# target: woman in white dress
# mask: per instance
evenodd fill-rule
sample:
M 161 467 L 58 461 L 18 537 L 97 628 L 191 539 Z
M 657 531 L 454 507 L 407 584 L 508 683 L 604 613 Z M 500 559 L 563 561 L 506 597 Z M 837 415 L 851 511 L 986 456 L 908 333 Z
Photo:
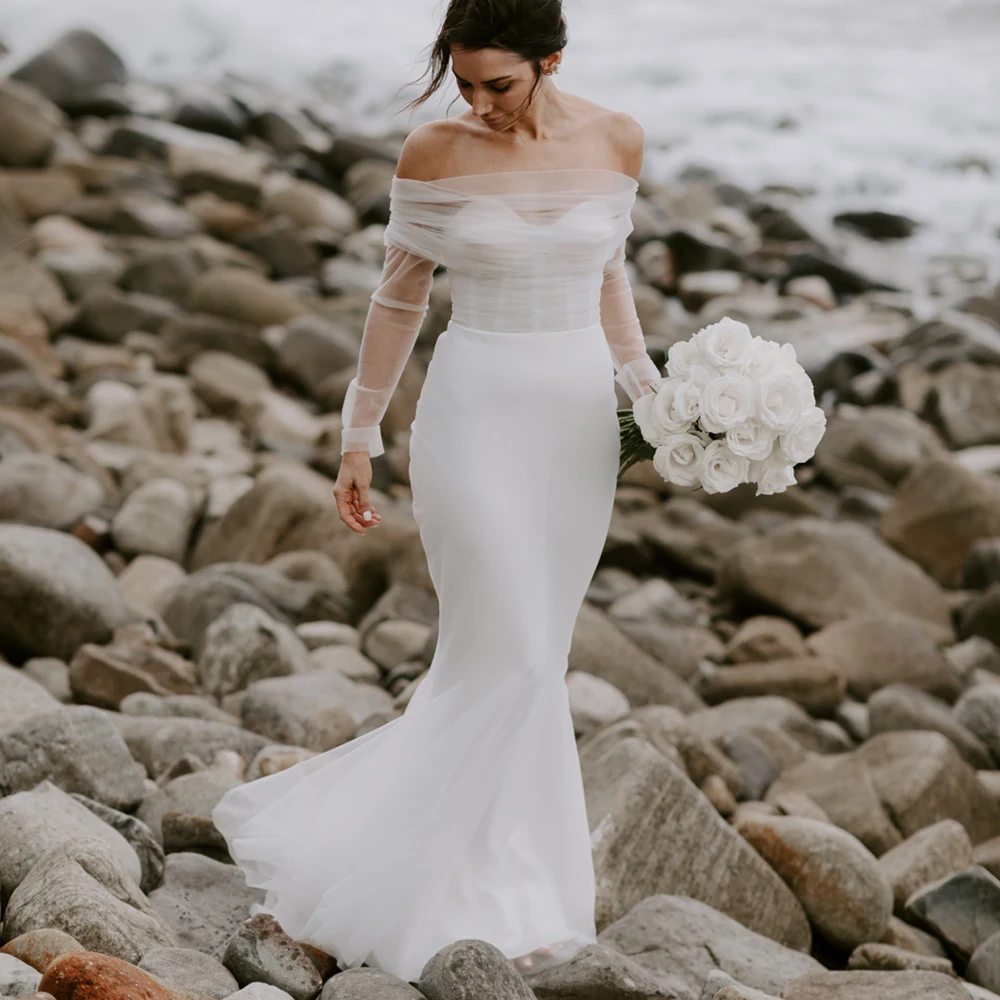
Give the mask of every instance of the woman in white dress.
M 336 748 L 227 792 L 212 814 L 247 882 L 267 890 L 263 906 L 293 938 L 324 948 L 345 968 L 367 963 L 416 984 L 427 959 L 457 939 L 477 938 L 494 944 L 524 972 L 551 967 L 596 939 L 594 875 L 581 775 L 564 676 L 574 624 L 602 552 L 612 512 L 619 456 L 616 379 L 633 401 L 661 375 L 647 354 L 623 260 L 643 151 L 643 131 L 631 118 L 557 89 L 553 82 L 567 37 L 560 0 L 451 0 L 432 58 L 435 75 L 419 103 L 440 85 L 450 64 L 469 110 L 451 120 L 426 123 L 408 135 L 392 183 L 384 270 L 366 321 L 357 371 L 344 400 L 342 460 L 334 492 L 343 521 L 362 534 L 381 521 L 370 499 L 371 458 L 384 453 L 379 424 L 421 326 L 436 264 L 446 265 L 451 283 L 453 316 L 436 343 L 416 408 L 409 445 L 413 510 L 439 602 L 439 633 L 433 660 L 401 716 Z

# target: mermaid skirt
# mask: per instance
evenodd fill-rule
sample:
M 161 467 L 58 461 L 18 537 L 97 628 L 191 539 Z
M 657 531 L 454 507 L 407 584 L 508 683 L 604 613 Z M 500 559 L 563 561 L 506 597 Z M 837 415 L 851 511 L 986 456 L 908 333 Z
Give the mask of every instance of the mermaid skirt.
M 522 335 L 478 330 L 451 322 L 435 346 L 411 427 L 410 468 L 413 508 L 439 604 L 439 637 L 431 664 L 401 716 L 334 749 L 227 792 L 212 814 L 248 884 L 265 889 L 265 900 L 251 911 L 271 913 L 290 936 L 333 954 L 343 968 L 367 964 L 414 983 L 433 954 L 456 939 L 488 940 L 510 958 L 558 940 L 582 945 L 596 940 L 594 874 L 582 782 L 564 675 L 574 624 L 606 540 L 615 491 L 619 444 L 612 362 L 601 326 Z

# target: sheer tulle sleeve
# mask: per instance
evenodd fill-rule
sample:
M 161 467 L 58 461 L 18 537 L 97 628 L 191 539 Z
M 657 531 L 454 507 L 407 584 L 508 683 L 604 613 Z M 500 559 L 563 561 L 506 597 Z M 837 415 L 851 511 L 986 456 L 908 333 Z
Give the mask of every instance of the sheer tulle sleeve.
M 649 385 L 664 376 L 647 353 L 631 287 L 625 268 L 625 244 L 621 243 L 604 266 L 600 302 L 601 323 L 611 351 L 616 371 L 615 380 L 623 386 L 632 402 L 645 393 L 653 391 Z
M 348 385 L 342 410 L 342 435 L 341 454 L 351 451 L 367 451 L 372 458 L 384 453 L 380 424 L 416 340 L 427 309 L 435 262 L 387 241 L 385 261 L 379 286 L 372 295 L 361 342 L 357 373 Z

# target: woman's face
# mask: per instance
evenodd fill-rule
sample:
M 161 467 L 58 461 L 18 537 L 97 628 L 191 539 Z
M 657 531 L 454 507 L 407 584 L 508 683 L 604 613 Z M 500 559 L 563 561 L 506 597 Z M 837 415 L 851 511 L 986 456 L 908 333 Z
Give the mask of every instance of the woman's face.
M 460 92 L 472 109 L 491 129 L 501 129 L 510 122 L 527 98 L 535 81 L 535 72 L 533 64 L 510 51 L 498 48 L 468 49 L 451 46 L 452 67 Z

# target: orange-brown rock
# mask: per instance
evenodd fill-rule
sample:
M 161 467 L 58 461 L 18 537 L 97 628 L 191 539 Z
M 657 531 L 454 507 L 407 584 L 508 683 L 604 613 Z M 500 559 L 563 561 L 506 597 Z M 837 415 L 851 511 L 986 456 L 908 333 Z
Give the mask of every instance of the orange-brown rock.
M 49 965 L 39 985 L 39 992 L 51 994 L 53 1000 L 211 1000 L 205 994 L 168 987 L 149 974 L 125 961 L 101 953 L 84 951 L 62 956 Z
M 72 936 L 56 928 L 41 928 L 23 933 L 9 941 L 0 949 L 0 953 L 10 954 L 44 974 L 52 962 L 66 954 L 85 951 L 84 947 Z

